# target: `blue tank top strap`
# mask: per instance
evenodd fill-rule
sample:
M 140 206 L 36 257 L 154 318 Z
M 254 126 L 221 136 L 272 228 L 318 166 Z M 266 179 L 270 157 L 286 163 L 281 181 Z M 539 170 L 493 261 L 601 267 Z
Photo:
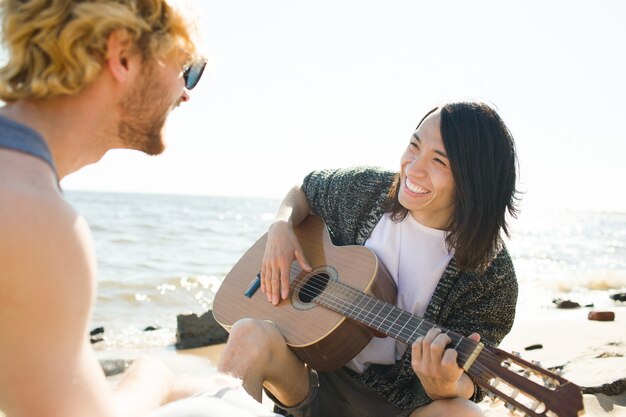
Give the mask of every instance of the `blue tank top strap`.
M 57 170 L 50 151 L 46 143 L 43 139 L 40 134 L 27 126 L 0 115 L 0 148 L 13 150 L 37 157 L 44 161 L 50 166 L 58 180 Z

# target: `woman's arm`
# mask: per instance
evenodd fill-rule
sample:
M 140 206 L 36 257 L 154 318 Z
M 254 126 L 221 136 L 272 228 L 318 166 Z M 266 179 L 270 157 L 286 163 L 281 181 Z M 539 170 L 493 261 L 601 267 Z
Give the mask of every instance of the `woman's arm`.
M 311 270 L 293 230 L 293 228 L 303 221 L 310 211 L 309 205 L 305 195 L 299 186 L 294 186 L 287 194 L 280 205 L 275 219 L 269 228 L 266 247 L 261 270 L 261 289 L 266 295 L 269 301 L 275 305 L 288 297 L 290 281 L 289 277 L 292 261 L 297 260 L 301 267 L 307 271 Z

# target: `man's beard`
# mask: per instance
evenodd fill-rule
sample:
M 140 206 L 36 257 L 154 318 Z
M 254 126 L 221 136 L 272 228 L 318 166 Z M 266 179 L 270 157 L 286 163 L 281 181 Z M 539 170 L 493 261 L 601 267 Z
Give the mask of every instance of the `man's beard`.
M 153 72 L 150 67 L 144 68 L 135 87 L 130 90 L 128 95 L 121 101 L 121 120 L 118 126 L 118 135 L 124 148 L 138 150 L 150 155 L 157 155 L 163 152 L 165 147 L 163 142 L 162 131 L 168 114 L 171 107 L 169 103 L 164 102 L 162 89 L 154 79 Z

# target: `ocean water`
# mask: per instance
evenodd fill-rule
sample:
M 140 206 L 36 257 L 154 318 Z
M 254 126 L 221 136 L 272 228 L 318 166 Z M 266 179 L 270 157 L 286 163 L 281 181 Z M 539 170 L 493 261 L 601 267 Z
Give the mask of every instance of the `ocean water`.
M 95 345 L 98 350 L 159 348 L 172 345 L 175 340 L 177 314 L 202 313 L 211 308 L 214 295 L 223 278 L 248 247 L 266 231 L 279 204 L 277 199 L 230 198 L 222 197 L 137 194 L 105 193 L 65 191 L 66 198 L 87 220 L 91 227 L 98 263 L 98 293 L 91 327 L 104 326 L 105 340 Z M 535 210 L 523 210 L 520 218 L 511 220 L 512 236 L 506 243 L 513 258 L 520 284 L 519 317 L 521 308 L 551 308 L 552 298 L 570 298 L 586 304 L 593 303 L 597 306 L 610 306 L 608 294 L 626 288 L 626 213 Z M 143 332 L 147 326 L 157 327 L 157 331 Z

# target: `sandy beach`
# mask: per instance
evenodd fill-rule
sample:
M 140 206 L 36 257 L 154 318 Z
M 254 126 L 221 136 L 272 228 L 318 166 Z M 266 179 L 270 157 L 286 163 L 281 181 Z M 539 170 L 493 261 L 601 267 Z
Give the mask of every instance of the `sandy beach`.
M 626 306 L 617 304 L 609 310 L 615 312 L 615 320 L 608 322 L 591 321 L 587 319 L 588 313 L 594 309 L 583 307 L 569 310 L 557 309 L 551 306 L 538 311 L 529 312 L 529 316 L 519 315 L 510 334 L 504 339 L 500 346 L 502 350 L 520 352 L 523 359 L 540 361 L 544 368 L 562 368 L 562 376 L 582 387 L 595 387 L 626 378 Z M 613 396 L 584 394 L 585 416 L 626 416 L 626 393 L 623 388 L 621 394 Z M 481 405 L 488 416 L 493 417 L 510 415 L 501 401 L 485 400 Z M 528 350 L 524 349 L 534 345 L 542 345 L 540 349 Z
M 542 367 L 561 369 L 563 377 L 582 387 L 596 387 L 626 378 L 626 304 L 616 303 L 611 309 L 615 314 L 615 321 L 604 322 L 587 320 L 588 313 L 594 308 L 584 307 L 569 310 L 546 306 L 542 309 L 520 313 L 511 332 L 503 341 L 499 348 L 511 352 L 520 352 L 523 359 L 530 361 L 540 361 Z M 198 376 L 212 374 L 217 378 L 215 366 L 224 345 L 217 345 L 202 348 L 173 352 L 162 352 L 158 355 L 176 369 L 178 373 Z M 626 393 L 622 385 L 621 394 L 610 396 L 603 394 L 585 394 L 583 398 L 586 416 L 626 416 Z M 502 417 L 512 415 L 501 400 L 486 399 L 480 404 L 487 417 Z M 270 408 L 271 404 L 267 401 L 264 405 Z M 525 350 L 534 345 L 535 349 Z M 221 383 L 216 378 L 216 384 Z
M 511 333 L 505 338 L 500 346 L 502 350 L 520 352 L 523 359 L 540 361 L 544 368 L 562 368 L 562 376 L 582 387 L 597 387 L 626 378 L 626 304 L 617 302 L 609 309 L 615 313 L 615 320 L 606 322 L 588 320 L 587 315 L 594 308 L 584 307 L 568 310 L 547 306 L 539 310 L 523 311 L 519 313 Z M 199 348 L 179 351 L 160 349 L 146 352 L 162 359 L 180 375 L 207 378 L 209 390 L 219 388 L 232 382 L 217 373 L 216 365 L 224 345 L 215 345 Z M 626 416 L 626 392 L 622 384 L 619 395 L 585 394 L 583 398 L 585 410 L 584 416 Z M 503 417 L 511 415 L 502 401 L 486 399 L 480 404 L 487 417 Z M 104 361 L 124 359 L 129 360 L 142 352 L 116 352 L 100 352 L 99 357 Z M 262 407 L 271 410 L 271 402 L 266 398 Z M 108 378 L 113 387 L 120 375 Z M 531 350 L 525 349 L 533 345 L 542 347 Z

